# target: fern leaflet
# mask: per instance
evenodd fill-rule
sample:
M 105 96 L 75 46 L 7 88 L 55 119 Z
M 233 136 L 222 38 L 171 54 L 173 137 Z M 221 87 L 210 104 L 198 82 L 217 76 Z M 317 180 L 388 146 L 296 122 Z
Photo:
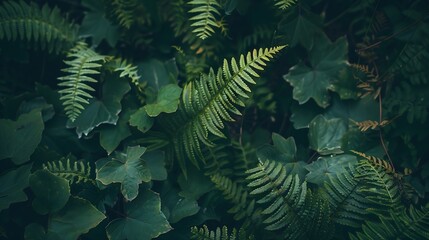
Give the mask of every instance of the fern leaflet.
M 222 229 L 218 227 L 215 231 L 210 231 L 206 225 L 203 225 L 203 227 L 199 229 L 196 227 L 192 227 L 191 230 L 191 235 L 192 233 L 191 239 L 198 240 L 252 240 L 254 239 L 253 235 L 249 235 L 245 232 L 243 228 L 242 228 L 238 231 L 234 228 L 229 234 L 227 226 L 223 226 Z
M 72 165 L 70 159 L 67 159 L 64 164 L 64 161 L 52 162 L 48 162 L 45 164 L 43 164 L 43 167 L 48 170 L 53 174 L 68 180 L 72 183 L 76 183 L 85 182 L 95 183 L 93 179 L 90 177 L 91 173 L 91 168 L 88 162 L 86 164 L 81 161 L 74 161 Z
M 29 3 L 29 4 L 23 1 L 5 1 L 0 6 L 0 39 L 14 40 L 18 39 L 33 42 L 42 49 L 48 49 L 50 53 L 53 51 L 58 53 L 60 51 L 72 47 L 77 38 L 77 26 L 71 23 L 66 19 L 62 17 L 60 11 L 56 7 L 52 9 L 46 4 L 42 7 L 40 7 L 34 2 Z
M 100 73 L 98 70 L 107 57 L 99 54 L 88 48 L 85 43 L 78 43 L 75 47 L 70 50 L 67 56 L 70 60 L 64 61 L 69 67 L 61 70 L 64 72 L 69 74 L 69 75 L 57 78 L 61 81 L 58 85 L 63 88 L 63 89 L 58 92 L 62 95 L 60 99 L 61 101 L 62 99 L 66 114 L 71 121 L 74 121 L 79 115 L 84 108 L 83 104 L 89 104 L 88 99 L 92 98 L 92 96 L 89 92 L 96 91 L 86 83 L 95 83 L 98 81 L 89 75 L 97 75 Z
M 275 6 L 282 10 L 285 10 L 290 7 L 298 1 L 296 0 L 275 0 Z
M 220 26 L 216 19 L 215 15 L 221 15 L 217 8 L 221 7 L 217 0 L 192 0 L 187 3 L 194 6 L 189 12 L 198 14 L 189 19 L 194 22 L 190 25 L 195 28 L 193 31 L 197 36 L 203 40 L 210 36 L 214 31 L 213 27 L 219 28 Z

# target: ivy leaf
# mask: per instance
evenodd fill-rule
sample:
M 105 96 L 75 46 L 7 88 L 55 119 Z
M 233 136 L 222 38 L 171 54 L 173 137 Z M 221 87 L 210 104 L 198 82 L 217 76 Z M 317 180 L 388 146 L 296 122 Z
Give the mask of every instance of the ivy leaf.
M 149 104 L 144 107 L 147 113 L 150 117 L 155 117 L 159 115 L 159 114 L 163 112 L 168 113 L 172 113 L 176 111 L 177 110 L 182 89 L 178 86 L 175 84 L 169 84 L 164 86 L 163 86 L 158 93 L 155 103 Z
M 99 169 L 97 169 L 97 179 L 101 182 L 106 185 L 113 183 L 121 183 L 121 191 L 124 197 L 128 200 L 132 200 L 136 198 L 138 194 L 138 190 L 139 186 L 142 182 L 149 182 L 151 179 L 151 174 L 145 163 L 141 158 L 145 152 L 146 148 L 138 146 L 133 147 L 128 147 L 125 153 L 119 153 Z
M 121 141 L 131 135 L 131 133 L 127 124 L 131 114 L 129 110 L 127 112 L 120 114 L 119 119 L 117 125 L 113 126 L 113 125 L 106 126 L 102 129 L 100 129 L 100 145 L 106 150 L 109 155 L 117 148 Z
M 149 240 L 155 238 L 164 233 L 168 232 L 172 229 L 161 210 L 161 203 L 159 195 L 151 190 L 146 189 L 140 192 L 137 198 L 132 201 L 125 204 L 125 218 L 116 219 L 109 223 L 106 229 L 109 240 Z
M 77 239 L 82 234 L 87 233 L 91 229 L 97 226 L 105 217 L 102 213 L 98 210 L 87 200 L 75 197 L 71 197 L 65 206 L 62 210 L 50 216 L 48 227 L 48 234 L 55 234 L 61 237 L 62 240 L 73 240 Z
M 329 104 L 330 100 L 328 90 L 336 90 L 333 82 L 338 81 L 338 73 L 347 66 L 347 42 L 345 37 L 343 37 L 338 39 L 335 43 L 331 43 L 329 39 L 325 38 L 321 38 L 312 48 L 309 53 L 309 66 L 302 62 L 299 63 L 291 68 L 288 74 L 284 76 L 285 80 L 290 83 L 293 88 L 293 98 L 301 104 L 305 103 L 312 97 L 320 107 L 326 108 Z
M 280 152 L 281 152 L 283 157 L 284 157 L 286 162 L 291 162 L 295 160 L 295 158 L 297 150 L 295 141 L 293 137 L 290 137 L 286 139 L 284 138 L 280 135 L 276 133 L 273 133 L 272 136 L 273 144 L 276 149 Z
M 297 129 L 309 128 L 309 125 L 312 120 L 318 115 L 323 113 L 323 109 L 318 106 L 314 101 L 308 101 L 308 102 L 302 105 L 297 104 L 299 103 L 294 102 L 290 108 L 292 113 L 290 119 L 293 124 L 294 128 Z
M 285 35 L 288 40 L 287 42 L 293 47 L 301 43 L 306 49 L 310 49 L 313 47 L 315 39 L 319 39 L 321 35 L 325 35 L 320 28 L 305 18 L 300 14 L 290 22 L 290 18 L 284 18 L 279 24 L 278 28 L 281 33 Z
M 28 186 L 31 167 L 31 164 L 30 164 L 19 167 L 18 169 L 10 171 L 0 176 L 0 211 L 9 208 L 10 204 L 18 202 L 22 202 L 27 200 L 27 197 L 23 190 Z
M 159 91 L 163 86 L 171 83 L 175 83 L 177 77 L 177 73 L 171 71 L 172 67 L 169 66 L 170 62 L 164 63 L 156 59 L 150 59 L 150 60 L 143 62 L 138 65 L 139 71 L 140 76 L 142 81 L 147 81 L 148 85 L 155 93 Z
M 167 179 L 167 171 L 166 171 L 164 158 L 165 158 L 164 152 L 160 151 L 152 151 L 144 154 L 143 159 L 146 163 L 149 170 L 151 174 L 151 179 L 154 180 L 162 181 Z
M 99 0 L 85 0 L 81 3 L 92 11 L 88 12 L 85 12 L 85 16 L 82 22 L 80 29 L 80 35 L 84 37 L 92 37 L 92 44 L 96 46 L 100 44 L 104 38 L 110 46 L 113 47 L 115 46 L 119 38 L 119 34 L 118 27 L 113 25 L 107 18 L 105 8 L 103 1 Z
M 47 170 L 38 170 L 30 176 L 30 186 L 32 190 L 36 197 L 33 201 L 33 207 L 36 212 L 43 215 L 49 213 L 55 212 L 63 208 L 66 204 L 70 196 L 70 191 L 69 182 L 65 179 L 52 174 L 52 173 Z
M 44 125 L 42 115 L 39 109 L 20 115 L 16 122 L 14 121 L 6 119 L 0 119 L 0 160 L 7 158 L 11 158 L 12 162 L 19 165 L 28 161 L 40 142 L 42 137 L 42 133 L 44 129 Z
M 66 126 L 69 128 L 76 128 L 76 132 L 80 138 L 82 134 L 87 135 L 96 127 L 104 123 L 111 124 L 115 125 L 119 119 L 118 115 L 121 111 L 121 101 L 124 95 L 131 89 L 126 79 L 121 78 L 107 77 L 103 85 L 102 96 L 103 96 L 101 100 L 96 99 L 92 99 L 90 103 L 74 122 L 68 121 Z
M 318 185 L 323 188 L 325 182 L 329 179 L 330 176 L 335 177 L 339 173 L 343 172 L 348 165 L 356 162 L 357 158 L 352 155 L 344 154 L 339 156 L 327 157 L 321 157 L 316 161 L 310 164 L 305 166 L 305 167 L 309 172 L 306 177 L 307 181 Z
M 154 123 L 154 119 L 149 116 L 146 111 L 144 107 L 143 107 L 139 109 L 134 113 L 130 116 L 130 118 L 129 122 L 131 126 L 137 127 L 137 129 L 144 133 L 148 131 L 153 125 Z
M 326 119 L 323 115 L 319 115 L 311 121 L 309 129 L 309 136 L 310 148 L 316 151 L 321 155 L 336 154 L 343 153 L 341 146 L 342 143 L 341 140 L 347 129 L 346 121 L 340 118 Z
M 213 188 L 213 184 L 208 177 L 193 167 L 191 167 L 186 179 L 182 173 L 178 178 L 178 181 L 179 185 L 182 190 L 179 194 L 180 196 L 194 200 L 198 200 L 201 196 L 208 192 L 210 192 Z

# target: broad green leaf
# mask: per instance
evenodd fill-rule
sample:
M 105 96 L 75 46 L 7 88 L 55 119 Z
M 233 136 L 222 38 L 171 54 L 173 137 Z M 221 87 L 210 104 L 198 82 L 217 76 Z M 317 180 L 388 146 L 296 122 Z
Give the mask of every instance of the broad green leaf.
M 54 116 L 55 112 L 52 104 L 48 104 L 44 98 L 42 97 L 38 97 L 31 99 L 28 101 L 23 101 L 19 107 L 18 112 L 18 114 L 22 114 L 29 113 L 34 110 L 38 109 L 42 114 L 43 121 L 45 122 L 49 120 Z
M 175 73 L 170 71 L 170 67 L 168 67 L 168 63 L 164 63 L 156 59 L 152 59 L 148 60 L 139 64 L 138 63 L 139 73 L 141 77 L 141 81 L 147 82 L 149 87 L 156 93 L 165 85 L 173 83 L 177 83 L 176 82 L 177 77 Z
M 47 170 L 38 170 L 30 176 L 30 186 L 36 198 L 33 201 L 33 207 L 36 212 L 43 215 L 49 213 L 55 212 L 63 208 L 66 204 L 70 196 L 70 189 L 68 180 L 65 179 L 52 174 L 52 173 Z
M 287 162 L 290 162 L 295 160 L 295 158 L 297 150 L 294 138 L 290 137 L 286 139 L 284 138 L 280 135 L 276 133 L 273 133 L 272 136 L 273 144 L 276 149 L 281 152 Z
M 343 136 L 347 130 L 347 125 L 345 120 L 339 118 L 327 119 L 323 116 L 319 115 L 310 123 L 309 132 L 309 136 L 310 148 L 316 151 L 321 155 L 336 154 L 342 153 L 343 151 L 341 148 L 341 140 Z
M 0 176 L 0 211 L 9 208 L 10 204 L 18 202 L 26 201 L 27 197 L 23 190 L 28 186 L 31 167 L 31 163 L 20 167 L 17 169 L 8 172 Z
M 292 20 L 289 18 L 284 18 L 279 24 L 278 28 L 280 32 L 284 34 L 288 41 L 287 41 L 290 46 L 293 47 L 299 44 L 303 46 L 307 49 L 311 49 L 313 46 L 315 41 L 319 40 L 321 35 L 324 35 L 323 31 L 317 26 L 305 18 L 303 15 L 299 14 Z
M 343 155 L 333 156 L 321 157 L 316 161 L 304 167 L 310 172 L 306 176 L 307 181 L 318 185 L 323 188 L 325 182 L 329 179 L 330 176 L 335 177 L 339 173 L 345 171 L 345 167 L 349 166 L 349 164 L 353 164 L 357 162 L 357 158 L 355 156 L 346 154 L 341 154 Z
M 106 150 L 109 155 L 118 147 L 122 140 L 126 138 L 131 135 L 131 133 L 128 126 L 128 121 L 131 115 L 130 111 L 125 111 L 127 112 L 124 112 L 119 115 L 119 119 L 116 125 L 111 125 L 105 126 L 101 129 L 100 130 L 100 145 Z
M 65 206 L 62 210 L 56 213 L 51 215 L 49 220 L 48 227 L 48 234 L 54 233 L 61 237 L 62 240 L 76 240 L 81 235 L 88 232 L 91 229 L 97 226 L 105 217 L 102 213 L 98 210 L 87 200 L 75 197 L 71 197 Z
M 290 83 L 293 88 L 293 98 L 301 104 L 305 103 L 312 97 L 320 107 L 326 108 L 330 103 L 330 99 L 328 90 L 335 90 L 334 82 L 338 80 L 338 75 L 341 70 L 347 68 L 347 42 L 345 37 L 339 38 L 335 43 L 331 43 L 329 39 L 321 37 L 319 41 L 313 46 L 309 52 L 309 65 L 303 62 L 301 62 L 291 68 L 288 74 L 284 76 L 285 80 Z
M 194 167 L 190 167 L 187 175 L 187 179 L 182 173 L 178 178 L 178 182 L 180 187 L 182 191 L 178 193 L 180 196 L 194 200 L 198 200 L 202 195 L 212 190 L 213 188 L 213 184 L 208 177 L 204 175 L 201 171 L 199 171 Z
M 53 233 L 52 232 L 47 234 L 44 228 L 44 227 L 37 223 L 32 223 L 28 225 L 27 225 L 25 229 L 24 235 L 24 239 L 27 240 L 60 240 L 63 238 L 60 238 L 57 234 Z
M 141 108 L 131 115 L 129 122 L 131 126 L 137 127 L 137 129 L 144 133 L 146 132 L 153 126 L 154 122 L 154 118 L 151 118 L 147 113 L 144 107 L 141 107 Z
M 124 208 L 126 217 L 113 220 L 109 224 L 106 229 L 109 240 L 149 240 L 155 238 L 164 233 L 168 232 L 172 229 L 161 210 L 161 203 L 159 195 L 151 190 L 145 189 L 140 192 L 137 198 L 132 201 L 125 204 Z
M 68 121 L 67 127 L 72 128 L 76 127 L 76 132 L 80 138 L 82 134 L 87 135 L 96 127 L 104 123 L 111 124 L 115 125 L 119 119 L 118 115 L 121 111 L 121 101 L 124 95 L 131 89 L 127 80 L 122 78 L 108 77 L 105 81 L 103 85 L 102 96 L 102 100 L 95 99 L 91 100 L 90 104 L 85 108 L 79 116 L 74 122 Z
M 160 151 L 150 151 L 152 152 L 148 152 L 143 155 L 143 160 L 145 161 L 148 168 L 151 174 L 151 179 L 160 181 L 168 179 L 167 178 L 167 171 L 165 167 L 165 163 L 164 159 L 165 157 L 164 152 Z
M 150 117 L 155 117 L 159 115 L 159 114 L 163 112 L 168 113 L 172 113 L 176 111 L 177 110 L 182 89 L 178 86 L 175 84 L 169 84 L 164 86 L 159 90 L 156 101 L 154 103 L 150 104 L 149 104 L 144 107 L 147 113 Z
M 20 115 L 16 122 L 14 121 L 6 119 L 0 119 L 0 160 L 7 158 L 10 158 L 17 166 L 28 161 L 40 142 L 42 137 L 42 133 L 44 129 L 44 125 L 40 109 L 24 114 Z
M 121 191 L 124 197 L 128 200 L 132 200 L 136 198 L 138 194 L 139 185 L 143 182 L 149 182 L 151 179 L 151 174 L 149 169 L 144 162 L 141 157 L 146 152 L 146 148 L 138 146 L 133 147 L 128 147 L 125 153 L 117 153 L 115 157 L 113 157 L 104 165 L 96 171 L 97 176 L 97 180 L 101 182 L 106 185 L 113 183 L 121 183 Z
M 96 46 L 100 44 L 104 38 L 110 46 L 113 47 L 115 46 L 119 38 L 119 34 L 118 27 L 112 24 L 107 18 L 105 9 L 106 7 L 102 0 L 82 0 L 82 5 L 90 9 L 92 11 L 85 12 L 85 16 L 82 21 L 80 29 L 80 35 L 84 37 L 92 37 L 92 44 Z
M 309 128 L 309 125 L 312 120 L 318 115 L 323 113 L 323 109 L 318 106 L 314 101 L 308 101 L 308 102 L 302 105 L 300 105 L 296 102 L 292 104 L 291 109 L 292 114 L 291 115 L 290 119 L 293 124 L 294 128 L 297 129 Z

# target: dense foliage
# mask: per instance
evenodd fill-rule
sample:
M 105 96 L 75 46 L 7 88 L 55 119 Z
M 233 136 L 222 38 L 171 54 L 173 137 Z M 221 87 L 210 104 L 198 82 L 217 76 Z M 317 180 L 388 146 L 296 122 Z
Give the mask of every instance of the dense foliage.
M 121 240 L 172 239 L 429 239 L 429 119 L 429 5 L 426 0 L 383 1 L 379 0 L 113 0 L 5 0 L 0 5 L 0 239 L 56 240 L 101 239 Z

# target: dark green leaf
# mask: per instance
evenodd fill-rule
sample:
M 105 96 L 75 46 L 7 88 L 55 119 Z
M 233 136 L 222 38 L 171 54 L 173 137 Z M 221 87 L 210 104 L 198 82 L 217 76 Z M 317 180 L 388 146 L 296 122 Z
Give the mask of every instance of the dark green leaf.
M 114 240 L 149 240 L 169 231 L 172 229 L 161 210 L 161 202 L 158 194 L 146 189 L 144 191 L 140 191 L 139 196 L 132 201 L 125 204 L 125 218 L 116 219 L 109 223 L 106 229 L 109 239 Z
M 189 169 L 188 174 L 186 179 L 183 174 L 180 175 L 178 179 L 179 186 L 180 186 L 182 190 L 179 194 L 180 196 L 191 199 L 196 200 L 197 200 L 204 194 L 212 190 L 213 188 L 213 184 L 208 177 L 204 175 L 201 171 L 197 171 L 196 169 L 193 170 Z
M 156 59 L 150 59 L 150 60 L 143 62 L 138 65 L 139 69 L 139 73 L 141 76 L 141 80 L 147 82 L 149 87 L 151 87 L 157 93 L 163 86 L 171 83 L 175 83 L 175 73 L 169 72 L 170 68 L 168 64 L 162 62 Z
M 331 43 L 330 40 L 322 37 L 312 48 L 309 53 L 309 59 L 310 65 L 307 65 L 303 62 L 301 62 L 291 68 L 288 74 L 283 78 L 293 86 L 293 98 L 301 104 L 305 103 L 312 97 L 320 107 L 326 108 L 329 105 L 330 101 L 328 90 L 334 90 L 333 82 L 337 81 L 339 72 L 347 66 L 347 52 L 348 48 L 346 38 L 343 37 L 338 39 L 335 43 Z
M 137 127 L 138 129 L 139 130 L 144 133 L 148 131 L 153 125 L 154 123 L 154 119 L 149 116 L 146 111 L 144 107 L 143 107 L 139 109 L 135 112 L 135 113 L 131 115 L 129 122 L 131 126 Z
M 283 157 L 285 158 L 286 162 L 290 162 L 295 160 L 296 152 L 297 150 L 294 138 L 290 137 L 286 139 L 281 136 L 281 135 L 274 133 L 273 132 L 272 137 L 273 143 L 275 148 L 282 153 Z
M 138 193 L 139 184 L 143 182 L 149 182 L 151 179 L 151 173 L 145 162 L 141 158 L 145 152 L 146 148 L 138 146 L 133 147 L 128 147 L 126 153 L 119 153 L 99 169 L 97 169 L 97 179 L 101 182 L 106 185 L 113 183 L 121 183 L 121 191 L 124 197 L 128 200 L 132 200 L 137 197 Z
M 102 0 L 85 0 L 81 3 L 86 7 L 89 8 L 91 11 L 85 13 L 80 30 L 80 35 L 84 37 L 92 37 L 92 41 L 93 45 L 98 46 L 104 38 L 110 46 L 113 47 L 115 46 L 119 38 L 119 34 L 118 27 L 113 25 L 106 17 L 105 6 Z
M 24 114 L 20 115 L 17 121 L 14 121 L 6 119 L 0 119 L 0 160 L 7 158 L 11 158 L 13 162 L 17 165 L 27 162 L 34 151 L 40 142 L 42 137 L 42 133 L 44 129 L 44 125 L 40 109 Z
M 28 186 L 31 167 L 31 164 L 30 164 L 19 167 L 18 169 L 10 171 L 0 176 L 0 211 L 9 208 L 10 204 L 18 202 L 27 201 L 27 196 L 22 190 Z
M 112 124 L 116 124 L 118 120 L 118 115 L 121 111 L 121 101 L 124 95 L 131 89 L 126 79 L 120 78 L 107 78 L 103 85 L 103 89 L 102 93 L 103 97 L 102 100 L 92 100 L 90 103 L 74 122 L 69 121 L 66 126 L 70 128 L 76 127 L 76 132 L 80 138 L 82 134 L 87 135 L 96 127 L 104 123 Z
M 306 19 L 303 15 L 299 14 L 298 16 L 291 21 L 287 18 L 284 19 L 280 22 L 278 27 L 281 33 L 285 34 L 286 38 L 288 39 L 288 43 L 293 47 L 299 44 L 303 45 L 307 49 L 311 49 L 313 46 L 315 41 L 319 41 L 320 35 L 324 34 L 321 29 L 311 22 Z
M 106 126 L 102 129 L 100 131 L 100 145 L 106 150 L 108 154 L 111 154 L 118 147 L 122 140 L 126 138 L 131 135 L 131 133 L 128 126 L 128 121 L 130 117 L 131 113 L 128 111 L 119 115 L 119 119 L 117 123 L 117 125 L 112 125 Z
M 160 181 L 168 179 L 167 178 L 167 171 L 165 167 L 165 164 L 164 157 L 165 159 L 164 152 L 158 151 L 150 151 L 152 152 L 148 152 L 143 155 L 143 160 L 145 161 L 148 168 L 151 174 L 151 179 Z
M 353 164 L 357 162 L 357 158 L 353 155 L 343 154 L 343 155 L 327 157 L 321 157 L 316 161 L 304 167 L 309 171 L 306 177 L 307 181 L 318 185 L 323 188 L 325 182 L 329 179 L 329 176 L 334 177 L 338 174 L 345 170 L 344 168 L 348 166 L 349 164 Z
M 159 114 L 163 112 L 168 113 L 172 113 L 176 111 L 177 110 L 182 89 L 175 84 L 170 84 L 163 86 L 159 91 L 155 103 L 149 104 L 144 107 L 147 113 L 150 117 L 155 117 L 159 115 Z
M 323 109 L 318 106 L 314 101 L 308 101 L 308 102 L 302 105 L 300 105 L 297 103 L 292 104 L 291 109 L 292 114 L 290 118 L 290 119 L 293 123 L 293 125 L 295 129 L 299 129 L 308 128 L 311 121 L 318 115 L 323 113 Z
M 344 152 L 341 148 L 341 140 L 343 136 L 347 130 L 347 125 L 345 120 L 339 118 L 327 119 L 323 116 L 319 114 L 310 124 L 309 132 L 309 136 L 310 148 L 318 152 L 320 155 L 336 154 Z
M 102 213 L 95 208 L 90 202 L 84 199 L 73 197 L 71 197 L 68 202 L 62 210 L 50 216 L 50 220 L 48 226 L 48 234 L 56 234 L 61 237 L 62 240 L 75 240 L 81 235 L 88 232 L 91 229 L 97 226 L 105 217 Z
M 30 176 L 30 186 L 32 190 L 36 197 L 33 201 L 33 206 L 34 210 L 40 214 L 44 214 L 51 213 L 55 212 L 63 208 L 67 202 L 70 196 L 70 189 L 68 180 L 54 175 L 47 170 L 38 170 Z
M 40 225 L 36 223 L 32 223 L 28 225 L 27 225 L 25 229 L 24 235 L 24 239 L 27 240 L 61 240 L 61 239 L 57 234 L 50 232 L 52 233 L 47 234 L 44 228 Z

